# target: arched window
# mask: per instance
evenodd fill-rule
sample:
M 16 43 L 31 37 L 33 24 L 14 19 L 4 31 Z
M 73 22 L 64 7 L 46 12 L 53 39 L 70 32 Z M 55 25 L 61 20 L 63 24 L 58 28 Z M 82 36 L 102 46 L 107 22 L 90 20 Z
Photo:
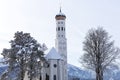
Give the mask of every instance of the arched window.
M 49 80 L 49 75 L 46 74 L 46 80 Z
M 54 75 L 54 79 L 52 80 L 56 80 L 56 75 Z
M 65 32 L 65 27 L 64 30 Z
M 40 80 L 42 80 L 42 76 L 40 74 Z
M 63 27 L 61 27 L 62 32 L 63 31 Z
M 60 27 L 58 27 L 58 31 L 60 31 Z

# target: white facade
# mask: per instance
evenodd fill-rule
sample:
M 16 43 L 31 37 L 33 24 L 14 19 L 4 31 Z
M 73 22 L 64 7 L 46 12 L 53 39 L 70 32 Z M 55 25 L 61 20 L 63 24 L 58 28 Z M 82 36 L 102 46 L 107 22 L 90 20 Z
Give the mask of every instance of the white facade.
M 59 15 L 58 13 L 55 17 L 56 21 L 56 35 L 55 44 L 55 48 L 52 48 L 48 54 L 46 55 L 47 65 L 46 67 L 42 68 L 41 73 L 42 73 L 41 78 L 41 79 L 40 78 L 40 76 L 39 76 L 33 80 L 35 80 L 68 80 L 67 67 L 67 47 L 66 32 L 65 21 L 66 17 L 63 13 L 62 14 L 60 9 Z M 27 77 L 27 73 L 25 73 L 25 79 L 23 80 L 29 80 L 28 75 Z

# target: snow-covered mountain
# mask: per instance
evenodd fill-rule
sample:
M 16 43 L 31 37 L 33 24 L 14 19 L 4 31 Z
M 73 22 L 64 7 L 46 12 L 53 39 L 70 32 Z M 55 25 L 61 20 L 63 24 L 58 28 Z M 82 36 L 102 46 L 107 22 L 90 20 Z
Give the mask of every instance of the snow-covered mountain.
M 69 79 L 67 80 L 73 80 L 71 79 L 78 80 L 95 80 L 95 76 L 94 72 L 88 70 L 84 70 L 80 68 L 70 64 L 68 64 L 68 73 Z M 105 75 L 104 80 L 120 80 L 120 69 L 119 68 L 115 66 L 112 66 L 105 72 L 104 77 Z M 6 70 L 7 66 L 4 65 L 0 65 L 0 75 Z
M 3 66 L 1 67 L 0 68 L 0 76 L 7 68 L 7 66 Z
M 68 73 L 69 79 L 67 80 L 71 80 L 71 78 L 77 78 L 79 80 L 79 79 L 82 80 L 93 80 L 94 79 L 94 75 L 92 71 L 84 70 L 73 65 L 69 64 L 68 65 Z
M 79 78 L 78 80 L 80 79 L 80 80 L 95 80 L 95 73 L 93 71 L 89 71 L 89 70 L 83 70 L 84 69 L 79 68 L 70 64 L 68 64 L 68 75 L 69 75 L 69 78 Z M 112 65 L 106 70 L 104 74 L 104 80 L 120 80 L 120 68 L 118 66 Z M 71 79 L 68 79 L 71 80 Z M 76 79 L 77 80 L 77 79 Z

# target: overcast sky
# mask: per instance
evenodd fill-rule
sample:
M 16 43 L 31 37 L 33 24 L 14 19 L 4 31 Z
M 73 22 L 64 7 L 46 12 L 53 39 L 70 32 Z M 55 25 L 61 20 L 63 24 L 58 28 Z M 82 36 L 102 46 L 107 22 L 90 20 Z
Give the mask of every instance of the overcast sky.
M 115 40 L 115 45 L 119 47 L 120 47 L 120 0 L 61 0 L 62 11 L 66 16 L 67 17 L 66 22 L 66 27 L 68 50 L 68 61 L 69 63 L 77 66 L 81 66 L 81 64 L 79 62 L 79 57 L 83 54 L 83 50 L 82 49 L 83 45 L 82 42 L 83 42 L 87 32 L 90 28 L 96 28 L 99 26 L 103 26 L 104 29 L 112 36 L 112 40 Z M 31 33 L 31 36 L 35 38 L 40 44 L 45 43 L 49 49 L 54 46 L 55 46 L 55 41 L 56 29 L 55 16 L 59 11 L 60 4 L 60 0 L 0 0 L 0 53 L 1 53 L 3 48 L 9 48 L 10 45 L 9 42 L 12 38 L 13 40 L 14 33 L 17 31 L 21 31 L 29 33 Z

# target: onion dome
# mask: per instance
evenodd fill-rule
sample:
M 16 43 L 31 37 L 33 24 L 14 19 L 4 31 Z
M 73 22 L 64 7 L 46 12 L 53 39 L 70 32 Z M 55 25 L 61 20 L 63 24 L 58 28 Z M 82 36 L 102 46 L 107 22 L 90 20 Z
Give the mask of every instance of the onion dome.
M 66 18 L 65 13 L 64 15 L 61 11 L 61 8 L 59 12 L 55 17 L 55 19 L 58 20 L 65 20 Z

